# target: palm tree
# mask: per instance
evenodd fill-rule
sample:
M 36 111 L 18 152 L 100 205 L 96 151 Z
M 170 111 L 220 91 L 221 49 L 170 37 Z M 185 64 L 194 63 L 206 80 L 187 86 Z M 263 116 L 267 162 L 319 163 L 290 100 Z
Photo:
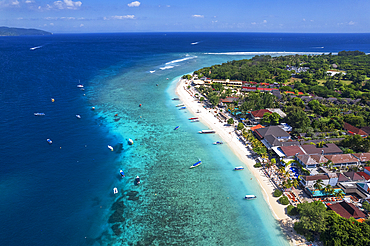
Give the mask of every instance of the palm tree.
M 261 158 L 263 159 L 263 164 L 267 158 L 268 160 L 268 156 L 266 152 L 265 152 L 261 154 Z
M 332 187 L 329 183 L 324 189 L 324 192 L 328 194 L 329 194 L 332 189 Z
M 293 179 L 293 183 L 292 183 L 295 189 L 296 188 L 297 188 L 299 184 L 298 179 Z
M 342 198 L 344 197 L 345 193 L 341 190 L 335 194 L 337 195 L 335 196 Z
M 285 180 L 287 181 L 283 181 L 283 186 L 287 189 L 291 188 L 293 185 L 292 181 L 289 179 Z
M 281 166 L 283 167 L 280 167 L 279 171 L 284 177 L 286 173 L 285 167 Z
M 320 179 L 319 179 L 315 182 L 314 187 L 315 188 L 319 190 L 321 190 L 323 185 L 323 181 Z

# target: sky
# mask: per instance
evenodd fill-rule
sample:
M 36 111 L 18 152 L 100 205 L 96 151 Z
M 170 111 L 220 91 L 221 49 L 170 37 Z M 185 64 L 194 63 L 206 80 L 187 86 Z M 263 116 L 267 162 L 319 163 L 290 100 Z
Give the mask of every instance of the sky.
M 0 0 L 0 26 L 24 28 L 34 28 L 56 33 L 101 33 L 124 32 L 264 32 L 307 33 L 370 33 L 370 0 L 364 0 L 230 0 L 130 0 L 45 0 Z

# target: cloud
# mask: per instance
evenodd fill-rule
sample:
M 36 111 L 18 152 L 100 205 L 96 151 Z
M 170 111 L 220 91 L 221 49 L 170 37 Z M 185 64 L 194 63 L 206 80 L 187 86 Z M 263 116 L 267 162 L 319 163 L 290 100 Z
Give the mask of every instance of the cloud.
M 350 25 L 354 25 L 356 23 L 353 21 L 351 21 L 347 24 Z
M 253 25 L 254 25 L 258 24 L 255 22 L 250 23 Z
M 305 21 L 307 20 L 303 18 L 303 21 Z
M 193 18 L 204 18 L 204 15 L 192 15 Z
M 267 20 L 263 20 L 263 23 L 267 23 Z
M 75 10 L 82 6 L 82 2 L 80 1 L 73 2 L 72 0 L 64 0 L 62 1 L 56 1 L 53 3 L 55 8 L 63 10 L 64 9 L 70 9 Z M 50 6 L 49 4 L 48 6 Z
M 128 5 L 128 7 L 139 7 L 141 3 L 139 1 L 135 1 L 133 2 L 132 2 L 126 5 Z
M 80 27 L 84 27 L 84 24 L 80 24 Z
M 29 4 L 35 2 L 31 0 L 26 0 L 25 3 Z
M 135 16 L 133 15 L 127 15 L 123 16 L 117 16 L 105 17 L 102 19 L 107 20 L 116 20 L 131 19 L 135 19 Z

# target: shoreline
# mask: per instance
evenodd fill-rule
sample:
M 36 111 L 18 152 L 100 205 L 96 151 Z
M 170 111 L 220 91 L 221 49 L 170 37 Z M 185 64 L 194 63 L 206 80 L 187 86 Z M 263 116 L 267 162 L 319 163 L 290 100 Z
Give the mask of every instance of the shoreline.
M 287 237 L 291 245 L 306 245 L 304 238 L 294 232 L 292 226 L 294 222 L 285 212 L 286 206 L 282 205 L 278 202 L 278 199 L 273 196 L 274 187 L 270 179 L 266 176 L 261 168 L 254 168 L 253 165 L 257 162 L 247 156 L 251 154 L 247 146 L 239 141 L 233 126 L 229 127 L 223 125 L 226 123 L 220 121 L 211 110 L 205 109 L 201 103 L 198 103 L 198 99 L 193 98 L 193 91 L 187 89 L 188 81 L 180 78 L 176 86 L 176 94 L 192 115 L 199 118 L 200 121 L 211 129 L 213 129 L 229 147 L 232 151 L 244 164 L 244 166 L 248 168 L 259 184 L 260 188 L 262 189 L 264 198 L 268 205 L 274 217 L 279 224 L 283 232 Z M 244 175 L 244 180 L 247 181 L 247 174 Z

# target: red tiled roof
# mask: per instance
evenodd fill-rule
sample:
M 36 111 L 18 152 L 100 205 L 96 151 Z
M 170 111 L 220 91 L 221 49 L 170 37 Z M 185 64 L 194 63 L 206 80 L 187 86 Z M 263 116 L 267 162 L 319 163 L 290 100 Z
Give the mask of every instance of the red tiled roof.
M 325 174 L 321 174 L 319 175 L 307 176 L 303 176 L 303 178 L 307 181 L 312 181 L 319 180 L 317 179 L 326 180 L 330 178 Z
M 351 217 L 356 218 L 354 219 L 364 218 L 367 216 L 360 210 L 352 204 L 351 204 L 344 201 L 335 204 L 329 205 L 327 205 L 329 209 L 334 211 L 341 216 L 347 219 L 348 219 Z
M 347 123 L 345 122 L 343 127 L 345 127 L 343 128 L 352 134 L 357 134 L 363 136 L 368 136 L 368 134 L 364 131 Z
M 325 155 L 326 158 L 330 160 L 335 164 L 340 164 L 349 163 L 358 162 L 358 159 L 353 156 L 350 154 L 339 154 L 337 155 Z
M 342 151 L 336 144 L 332 143 L 327 143 L 329 144 L 325 144 L 322 148 L 317 148 L 316 145 L 303 145 L 302 147 L 307 154 L 322 154 L 322 151 L 324 151 L 324 154 L 337 154 L 342 153 Z
M 286 94 L 296 94 L 293 92 L 289 91 L 285 91 Z
M 256 90 L 257 90 L 257 87 L 243 86 L 242 89 Z
M 265 127 L 260 124 L 259 124 L 255 126 L 250 129 L 251 131 L 255 131 L 257 129 L 263 128 Z
M 363 168 L 370 172 L 370 167 L 365 167 Z
M 360 159 L 361 163 L 362 162 L 370 161 L 370 153 L 354 153 L 353 155 Z
M 278 91 L 278 89 L 276 88 L 266 88 L 258 87 L 257 90 L 262 91 L 275 91 L 273 90 Z
M 280 148 L 284 154 L 288 157 L 289 156 L 293 156 L 297 154 L 298 152 L 298 155 L 302 155 L 305 154 L 300 147 L 301 146 L 281 146 Z
M 298 92 L 298 95 L 304 95 L 304 93 L 302 92 Z
M 263 115 L 266 113 L 272 113 L 271 111 L 264 109 L 259 109 L 261 110 L 252 111 L 251 114 L 256 118 L 263 118 Z
M 238 97 L 228 97 L 224 99 L 219 100 L 222 102 L 225 103 L 230 103 L 236 101 L 234 100 L 238 100 Z
M 368 180 L 366 181 L 370 180 L 370 175 L 366 174 L 368 173 L 362 172 L 357 172 L 357 174 L 361 176 L 366 180 Z

